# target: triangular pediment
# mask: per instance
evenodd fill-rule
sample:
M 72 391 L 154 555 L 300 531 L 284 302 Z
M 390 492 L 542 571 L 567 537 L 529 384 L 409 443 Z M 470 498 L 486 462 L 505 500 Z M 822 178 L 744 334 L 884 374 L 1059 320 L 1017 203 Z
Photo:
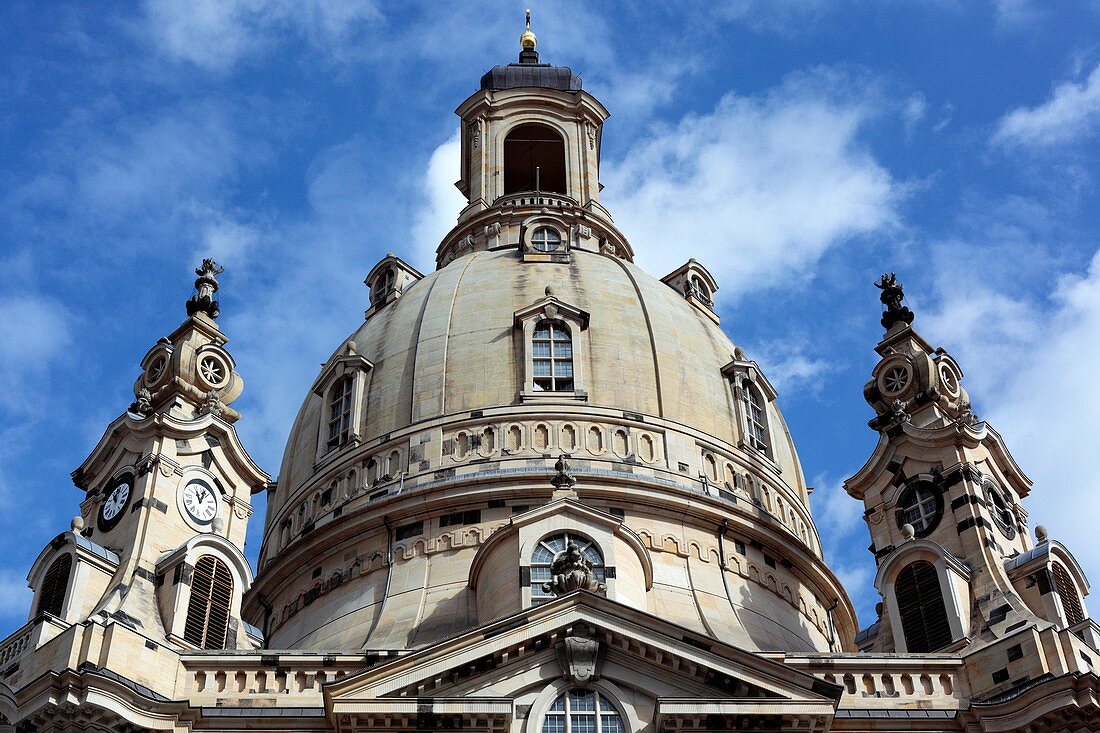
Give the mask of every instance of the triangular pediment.
M 420 715 L 428 713 L 466 719 L 464 724 L 504 729 L 513 716 L 539 715 L 538 705 L 521 702 L 555 697 L 556 691 L 589 685 L 602 690 L 627 690 L 651 698 L 662 728 L 676 728 L 695 718 L 715 715 L 788 717 L 815 726 L 832 717 L 841 689 L 766 657 L 721 642 L 594 594 L 578 592 L 518 613 L 341 680 L 325 687 L 326 706 L 340 730 L 368 729 L 384 722 L 376 716 L 387 710 L 387 722 L 403 706 Z

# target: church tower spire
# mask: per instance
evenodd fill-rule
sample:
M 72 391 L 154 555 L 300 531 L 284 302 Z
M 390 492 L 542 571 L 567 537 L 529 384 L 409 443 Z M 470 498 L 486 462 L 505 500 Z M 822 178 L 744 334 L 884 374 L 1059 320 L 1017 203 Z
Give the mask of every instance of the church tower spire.
M 91 453 L 71 476 L 85 496 L 69 531 L 58 536 L 42 551 L 28 578 L 37 599 L 31 615 L 46 611 L 64 623 L 78 625 L 97 640 L 82 642 L 84 647 L 98 647 L 96 665 L 113 655 L 132 656 L 137 649 L 163 644 L 175 650 L 255 647 L 260 635 L 240 620 L 241 595 L 252 582 L 252 572 L 242 553 L 253 494 L 268 487 L 268 475 L 248 456 L 232 424 L 241 416 L 229 406 L 244 388 L 218 324 L 217 277 L 224 270 L 209 258 L 196 271 L 195 293 L 186 303 L 187 318 L 169 336 L 159 339 L 141 361 L 141 373 L 134 385 L 135 401 L 111 423 Z M 157 682 L 152 668 L 143 685 Z
M 1027 533 L 1027 513 L 1020 502 L 1030 494 L 1031 482 L 1013 459 L 1001 436 L 973 412 L 959 363 L 944 349 L 932 347 L 913 327 L 914 314 L 904 303 L 904 288 L 891 272 L 876 283 L 884 309 L 880 320 L 885 332 L 875 349 L 881 357 L 863 391 L 875 414 L 868 425 L 880 434 L 877 448 L 862 469 L 844 483 L 848 494 L 863 501 L 878 570 L 875 586 L 883 598 L 880 619 L 856 638 L 864 651 L 916 653 L 982 649 L 1022 629 L 1066 628 L 1082 621 L 1087 582 L 1069 551 L 1042 533 L 1035 545 Z M 1061 590 L 1050 580 L 1056 575 L 1064 579 Z

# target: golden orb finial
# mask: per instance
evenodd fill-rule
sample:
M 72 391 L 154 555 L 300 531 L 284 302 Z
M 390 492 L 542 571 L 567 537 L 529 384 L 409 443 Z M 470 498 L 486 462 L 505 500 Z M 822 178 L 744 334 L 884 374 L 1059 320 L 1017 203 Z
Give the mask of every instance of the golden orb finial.
M 531 9 L 526 9 L 526 25 L 525 30 L 521 35 L 520 40 L 521 48 L 525 50 L 533 50 L 536 46 L 537 41 L 536 36 L 531 29 Z

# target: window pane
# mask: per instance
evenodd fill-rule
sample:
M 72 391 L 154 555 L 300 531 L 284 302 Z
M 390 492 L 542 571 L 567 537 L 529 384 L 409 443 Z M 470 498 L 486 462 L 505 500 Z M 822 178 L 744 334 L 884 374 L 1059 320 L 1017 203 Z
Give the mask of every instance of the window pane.
M 565 699 L 563 695 L 555 700 L 553 704 L 549 708 L 550 711 L 565 711 Z
M 623 724 L 619 715 L 616 714 L 612 715 L 606 715 L 602 716 L 601 725 L 601 733 L 623 733 Z
M 564 733 L 565 729 L 565 719 L 564 715 L 557 715 L 549 714 L 545 717 L 542 729 L 543 733 Z
M 535 341 L 532 345 L 532 355 L 535 357 L 551 357 L 551 346 L 550 342 L 544 341 Z
M 560 326 L 553 327 L 553 339 L 560 342 L 565 341 L 569 341 L 570 339 L 569 333 L 565 329 Z
M 573 366 L 572 361 L 563 361 L 561 362 L 556 362 L 555 367 L 555 376 L 573 377 Z
M 571 711 L 595 711 L 595 701 L 594 692 L 583 690 L 572 690 L 569 694 L 570 698 L 569 703 Z
M 545 324 L 536 326 L 534 333 L 534 339 L 550 339 L 550 324 Z
M 532 556 L 532 563 L 540 563 L 548 565 L 553 561 L 554 554 L 544 546 L 540 545 L 536 547 L 536 548 Z
M 558 358 L 567 358 L 572 357 L 573 352 L 571 342 L 568 341 L 564 342 L 560 342 L 554 341 L 554 356 Z
M 549 360 L 541 359 L 535 359 L 533 363 L 534 373 L 535 376 L 551 376 L 551 363 Z

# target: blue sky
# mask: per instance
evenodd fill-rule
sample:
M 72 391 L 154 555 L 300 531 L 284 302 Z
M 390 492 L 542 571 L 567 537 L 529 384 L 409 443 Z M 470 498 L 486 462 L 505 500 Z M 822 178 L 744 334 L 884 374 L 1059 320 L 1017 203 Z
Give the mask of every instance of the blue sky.
M 725 4 L 532 2 L 542 60 L 573 67 L 612 113 L 604 134 L 603 198 L 648 270 L 658 277 L 694 255 L 717 276 L 723 327 L 772 377 L 812 486 L 815 516 L 831 561 L 868 624 L 876 599 L 862 507 L 839 488 L 875 446 L 862 393 L 881 331 L 875 277 L 897 270 L 922 334 L 960 359 L 977 413 L 997 427 L 1036 486 L 1025 508 L 1078 555 L 1093 581 L 1100 581 L 1100 548 L 1091 529 L 1100 508 L 1097 363 L 1100 359 L 1100 170 L 1100 2 L 744 0 Z M 0 312 L 0 635 L 23 624 L 30 602 L 24 575 L 42 546 L 67 526 L 82 496 L 67 478 L 130 400 L 141 355 L 182 320 L 197 260 L 213 254 L 224 266 L 221 322 L 246 383 L 238 429 L 253 457 L 275 475 L 290 423 L 320 364 L 359 322 L 368 297 L 361 278 L 389 250 L 430 271 L 435 244 L 458 214 L 456 108 L 490 66 L 515 60 L 524 3 L 342 3 L 336 0 L 197 0 L 122 4 L 7 2 L 0 9 L 0 263 L 8 281 Z M 257 551 L 264 507 L 257 504 L 247 554 Z

